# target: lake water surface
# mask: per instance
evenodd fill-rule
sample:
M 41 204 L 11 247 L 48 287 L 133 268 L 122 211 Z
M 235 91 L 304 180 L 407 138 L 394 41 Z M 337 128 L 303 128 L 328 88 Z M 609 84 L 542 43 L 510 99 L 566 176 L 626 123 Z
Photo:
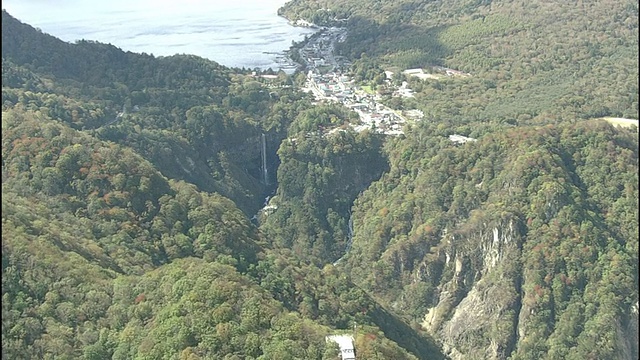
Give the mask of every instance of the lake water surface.
M 227 66 L 265 69 L 269 68 L 278 69 L 282 65 L 277 54 L 287 50 L 293 41 L 298 41 L 313 33 L 312 29 L 289 26 L 287 20 L 277 16 L 277 10 L 286 0 L 184 0 L 180 1 L 136 0 L 89 1 L 81 0 L 4 0 L 1 5 L 11 15 L 19 20 L 65 41 L 72 42 L 83 39 L 112 44 L 124 50 L 161 56 L 180 54 L 192 54 L 213 60 Z

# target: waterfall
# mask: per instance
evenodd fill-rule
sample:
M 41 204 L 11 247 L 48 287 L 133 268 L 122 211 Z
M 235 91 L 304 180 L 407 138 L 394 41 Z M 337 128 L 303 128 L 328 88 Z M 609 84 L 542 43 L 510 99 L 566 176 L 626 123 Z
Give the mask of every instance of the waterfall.
M 353 221 L 352 216 L 350 211 L 349 215 L 348 224 L 347 242 L 343 256 L 341 257 L 333 263 L 334 266 L 340 263 L 350 250 L 353 242 L 353 237 L 354 233 L 353 226 Z
M 345 255 L 350 251 L 353 241 L 353 236 L 354 232 L 353 227 L 353 220 L 350 212 L 349 216 L 348 225 L 348 239 L 347 244 L 345 250 Z
M 261 152 L 262 158 L 262 164 L 263 180 L 265 185 L 269 185 L 268 180 L 267 160 L 266 147 L 266 137 L 264 133 L 263 132 L 261 137 L 262 143 L 262 148 Z

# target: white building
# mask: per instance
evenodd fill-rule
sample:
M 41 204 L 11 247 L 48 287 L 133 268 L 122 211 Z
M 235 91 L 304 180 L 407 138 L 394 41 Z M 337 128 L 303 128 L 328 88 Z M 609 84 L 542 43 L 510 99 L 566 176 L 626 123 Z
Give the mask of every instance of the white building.
M 342 360 L 356 360 L 355 352 L 355 348 L 353 343 L 354 339 L 351 335 L 330 335 L 325 338 L 326 342 L 332 341 L 338 344 L 340 348 L 341 356 Z
M 455 143 L 460 144 L 462 144 L 471 141 L 477 141 L 477 139 L 471 138 L 456 134 L 454 134 L 449 136 L 449 140 L 450 140 Z

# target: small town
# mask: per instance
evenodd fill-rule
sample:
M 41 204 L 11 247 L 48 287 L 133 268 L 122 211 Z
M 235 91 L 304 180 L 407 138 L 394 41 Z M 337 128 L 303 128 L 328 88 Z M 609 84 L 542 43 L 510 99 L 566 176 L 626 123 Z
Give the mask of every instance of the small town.
M 279 54 L 278 60 L 282 65 L 282 70 L 289 75 L 293 74 L 296 70 L 306 70 L 306 81 L 301 90 L 313 94 L 317 103 L 324 102 L 330 102 L 341 103 L 359 115 L 360 123 L 356 124 L 348 124 L 357 132 L 368 130 L 387 135 L 398 135 L 403 134 L 403 125 L 410 121 L 419 121 L 425 116 L 421 110 L 413 109 L 401 111 L 392 109 L 381 102 L 381 95 L 366 90 L 358 85 L 347 74 L 347 70 L 351 65 L 350 61 L 344 57 L 335 54 L 335 44 L 345 41 L 347 34 L 346 29 L 337 27 L 321 27 L 317 34 L 307 40 L 299 50 L 301 64 L 297 63 L 285 54 Z M 427 73 L 422 68 L 404 70 L 402 75 L 423 79 L 439 79 L 443 77 L 468 77 L 472 75 L 453 69 L 438 66 L 432 66 L 433 73 Z M 387 89 L 392 89 L 392 97 L 414 97 L 414 93 L 405 80 L 398 86 L 392 86 L 393 72 L 385 71 Z M 457 145 L 477 140 L 455 134 L 448 138 Z M 278 75 L 268 74 L 258 75 L 265 79 L 276 79 Z M 328 135 L 343 129 L 339 127 L 324 130 Z M 306 26 L 316 26 L 312 24 L 302 24 Z
M 347 35 L 345 29 L 333 27 L 321 30 L 318 36 L 308 41 L 300 51 L 301 58 L 306 62 L 307 74 L 307 80 L 305 86 L 302 90 L 313 94 L 317 101 L 329 101 L 338 102 L 358 113 L 362 124 L 351 124 L 355 131 L 362 131 L 367 129 L 390 135 L 398 135 L 403 133 L 402 128 L 407 118 L 379 102 L 377 96 L 366 92 L 357 86 L 352 79 L 340 70 L 350 65 L 347 60 L 334 54 L 335 43 L 343 41 Z M 338 131 L 338 129 L 334 129 L 329 132 Z
M 390 108 L 380 102 L 380 96 L 367 92 L 355 84 L 354 80 L 344 73 L 342 69 L 347 69 L 351 64 L 343 57 L 334 54 L 335 44 L 344 41 L 347 35 L 346 29 L 335 27 L 322 28 L 317 36 L 310 39 L 299 51 L 300 56 L 306 66 L 306 83 L 302 90 L 313 94 L 317 101 L 338 102 L 353 110 L 360 116 L 361 124 L 350 124 L 354 130 L 359 132 L 366 129 L 389 135 L 398 135 L 403 134 L 403 125 L 409 121 L 419 121 L 425 115 L 419 110 L 415 109 L 402 112 Z M 408 76 L 415 76 L 422 79 L 429 78 L 438 78 L 442 75 L 427 74 L 421 69 L 409 69 L 402 72 Z M 394 96 L 414 97 L 412 90 L 404 82 L 392 92 Z M 456 70 L 439 67 L 434 67 L 447 76 L 471 76 Z M 473 140 L 456 135 L 454 142 L 460 143 Z M 387 84 L 391 84 L 393 72 L 385 71 Z M 336 128 L 328 131 L 331 133 L 340 130 Z

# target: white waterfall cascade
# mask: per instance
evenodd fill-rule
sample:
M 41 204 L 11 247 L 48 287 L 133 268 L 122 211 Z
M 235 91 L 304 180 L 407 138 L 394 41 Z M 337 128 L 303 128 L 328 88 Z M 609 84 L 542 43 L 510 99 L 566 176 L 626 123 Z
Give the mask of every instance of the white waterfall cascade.
M 268 178 L 267 160 L 266 147 L 266 137 L 264 133 L 263 132 L 261 137 L 262 143 L 261 153 L 262 157 L 262 164 L 263 180 L 265 185 L 269 185 Z

